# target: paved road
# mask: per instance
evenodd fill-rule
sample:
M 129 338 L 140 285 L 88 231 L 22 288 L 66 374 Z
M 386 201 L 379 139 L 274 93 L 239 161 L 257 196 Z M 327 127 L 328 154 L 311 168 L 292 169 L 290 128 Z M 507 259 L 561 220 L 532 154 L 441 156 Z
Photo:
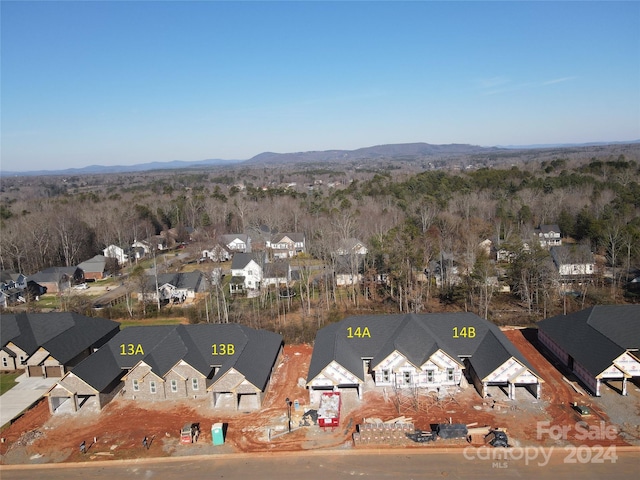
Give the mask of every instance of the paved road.
M 4 425 L 14 419 L 22 412 L 38 401 L 42 396 L 59 378 L 26 377 L 26 373 L 17 378 L 18 384 L 11 389 L 0 396 L 0 426 Z
M 556 480 L 583 480 L 635 478 L 640 466 L 640 451 L 618 451 L 615 461 L 608 460 L 598 463 L 603 458 L 581 454 L 581 461 L 590 460 L 585 463 L 565 463 L 571 460 L 563 449 L 558 448 L 553 451 L 547 462 L 539 451 L 536 459 L 531 458 L 534 452 L 521 452 L 524 456 L 519 459 L 481 459 L 476 452 L 409 453 L 391 449 L 365 452 L 350 450 L 295 452 L 283 454 L 237 454 L 194 457 L 176 457 L 122 462 L 118 461 L 76 464 L 61 464 L 49 466 L 0 467 L 1 480 L 31 480 L 35 478 L 46 478 L 50 480 L 92 479 L 97 480 L 119 478 L 164 479 L 233 479 L 238 478 L 266 480 L 290 480 L 303 478 L 307 480 L 350 479 L 357 477 L 382 480 L 401 479 L 461 478 L 490 479 L 552 478 Z M 496 451 L 507 452 L 503 449 L 486 449 L 487 453 Z

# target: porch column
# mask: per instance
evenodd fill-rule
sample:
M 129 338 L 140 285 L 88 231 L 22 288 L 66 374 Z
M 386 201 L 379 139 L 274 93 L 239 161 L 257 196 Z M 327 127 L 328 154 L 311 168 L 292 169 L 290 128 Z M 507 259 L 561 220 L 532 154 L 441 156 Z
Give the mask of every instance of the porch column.
M 628 393 L 627 392 L 627 378 L 625 377 L 623 377 L 622 388 L 622 395 L 625 395 L 625 397 Z
M 73 411 L 76 412 L 78 411 L 78 397 L 77 393 L 74 393 L 73 396 L 72 401 L 73 399 Z
M 595 396 L 600 396 L 600 389 L 601 383 L 600 379 L 596 379 L 596 387 Z
M 538 382 L 536 385 L 536 399 L 540 399 L 541 397 L 541 384 Z
M 487 389 L 488 385 L 487 382 L 483 382 L 482 385 L 482 395 L 484 399 L 487 395 Z

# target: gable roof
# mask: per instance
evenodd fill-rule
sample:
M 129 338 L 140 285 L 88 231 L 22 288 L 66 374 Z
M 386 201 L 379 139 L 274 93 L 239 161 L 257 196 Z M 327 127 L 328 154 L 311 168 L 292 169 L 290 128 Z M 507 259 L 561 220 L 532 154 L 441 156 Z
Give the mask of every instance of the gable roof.
M 559 226 L 556 224 L 551 224 L 547 225 L 540 225 L 539 232 L 544 234 L 549 233 L 561 233 Z
M 78 268 L 82 269 L 85 273 L 88 272 L 92 272 L 103 273 L 105 269 L 106 265 L 106 257 L 103 255 L 95 255 L 95 256 L 79 264 Z
M 224 245 L 228 245 L 236 240 L 238 240 L 246 244 L 250 243 L 250 237 L 246 234 L 224 234 L 219 237 L 220 238 L 220 242 L 224 244 Z
M 264 278 L 288 278 L 289 274 L 290 266 L 288 262 L 277 261 L 272 263 L 268 263 L 264 265 Z
M 119 323 L 107 319 L 88 317 L 69 312 L 62 312 L 58 313 L 24 313 L 13 315 L 0 315 L 0 343 L 3 348 L 10 342 L 23 350 L 28 355 L 33 355 L 41 346 L 62 364 L 68 362 L 84 350 L 96 346 L 104 339 L 114 335 L 119 329 Z
M 498 327 L 472 313 L 438 313 L 426 314 L 369 315 L 350 317 L 321 329 L 317 335 L 307 378 L 308 382 L 320 374 L 325 367 L 334 360 L 359 378 L 364 381 L 362 359 L 370 357 L 373 368 L 394 351 L 398 351 L 417 367 L 425 363 L 436 351 L 441 350 L 461 363 L 466 358 L 470 358 L 470 363 L 479 375 L 484 371 L 492 372 L 510 358 L 514 357 L 534 373 L 539 376 L 524 357 L 506 337 Z M 369 336 L 350 338 L 358 327 L 367 329 Z M 461 337 L 462 327 L 468 331 L 470 326 L 474 328 L 474 336 Z M 457 332 L 458 338 L 453 336 Z
M 79 273 L 78 267 L 73 266 L 71 267 L 51 267 L 40 271 L 35 274 L 30 276 L 30 279 L 38 283 L 57 283 L 62 280 L 71 279 Z
M 192 291 L 197 292 L 201 291 L 201 285 L 203 282 L 204 276 L 202 272 L 198 270 L 196 270 L 189 272 L 169 273 L 157 275 L 158 286 L 168 284 L 178 289 L 192 290 Z M 147 282 L 151 290 L 155 290 L 155 284 L 156 278 L 152 275 L 148 275 Z
M 258 266 L 263 267 L 266 262 L 266 259 L 263 253 L 259 252 L 254 253 L 235 253 L 232 260 L 231 268 L 232 270 L 245 268 L 253 260 Z
M 600 305 L 567 315 L 560 315 L 542 320 L 538 324 L 538 329 L 546 334 L 566 352 L 589 371 L 592 375 L 597 376 L 612 365 L 613 361 L 627 350 L 632 349 L 640 349 L 640 305 Z
M 174 325 L 129 327 L 122 330 L 102 348 L 75 367 L 73 373 L 98 391 L 120 378 L 129 370 L 142 361 L 150 367 L 152 372 L 160 377 L 164 376 L 179 362 L 183 360 L 205 376 L 215 381 L 233 368 L 258 387 L 265 388 L 282 342 L 282 336 L 271 332 L 255 330 L 238 324 L 199 324 L 197 325 Z M 234 346 L 233 355 L 213 355 L 212 345 L 222 344 Z
M 550 252 L 553 259 L 556 264 L 557 265 L 594 263 L 594 259 L 593 254 L 588 246 L 583 244 L 576 244 L 572 245 L 564 245 L 551 247 Z
M 305 237 L 303 233 L 293 232 L 288 233 L 276 233 L 272 235 L 271 239 L 271 243 L 279 243 L 284 240 L 288 239 L 295 243 L 300 243 L 304 242 Z

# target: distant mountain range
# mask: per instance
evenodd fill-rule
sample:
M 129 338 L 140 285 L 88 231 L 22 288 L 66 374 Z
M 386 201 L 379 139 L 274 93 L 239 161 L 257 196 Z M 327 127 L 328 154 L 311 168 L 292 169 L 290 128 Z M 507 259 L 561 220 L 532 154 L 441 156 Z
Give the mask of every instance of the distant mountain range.
M 485 147 L 467 144 L 448 144 L 440 145 L 424 143 L 414 143 L 381 145 L 351 150 L 335 150 L 282 153 L 264 152 L 246 160 L 234 160 L 212 159 L 197 161 L 188 161 L 152 162 L 127 166 L 123 165 L 106 166 L 94 165 L 81 168 L 72 168 L 57 170 L 46 170 L 22 172 L 0 170 L 0 176 L 80 175 L 91 174 L 142 172 L 157 170 L 188 169 L 193 168 L 247 165 L 285 165 L 317 163 L 340 163 L 370 160 L 409 160 L 435 158 L 442 159 L 481 154 L 502 153 L 518 150 L 547 149 L 586 147 L 640 143 L 640 139 L 627 142 L 602 142 L 596 143 Z

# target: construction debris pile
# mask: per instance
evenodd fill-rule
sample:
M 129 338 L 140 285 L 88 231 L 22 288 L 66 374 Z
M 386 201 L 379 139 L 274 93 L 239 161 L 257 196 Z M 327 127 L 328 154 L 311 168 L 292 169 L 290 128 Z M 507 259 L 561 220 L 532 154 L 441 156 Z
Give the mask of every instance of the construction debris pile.
M 508 440 L 505 430 L 497 429 L 488 426 L 471 428 L 477 424 L 452 424 L 446 423 L 435 425 L 432 430 L 426 431 L 415 428 L 411 418 L 399 417 L 384 422 L 379 419 L 365 419 L 364 423 L 357 425 L 357 430 L 353 435 L 354 446 L 369 445 L 409 445 L 417 443 L 426 443 L 446 441 L 447 445 L 464 444 L 488 444 L 495 447 L 508 447 Z

